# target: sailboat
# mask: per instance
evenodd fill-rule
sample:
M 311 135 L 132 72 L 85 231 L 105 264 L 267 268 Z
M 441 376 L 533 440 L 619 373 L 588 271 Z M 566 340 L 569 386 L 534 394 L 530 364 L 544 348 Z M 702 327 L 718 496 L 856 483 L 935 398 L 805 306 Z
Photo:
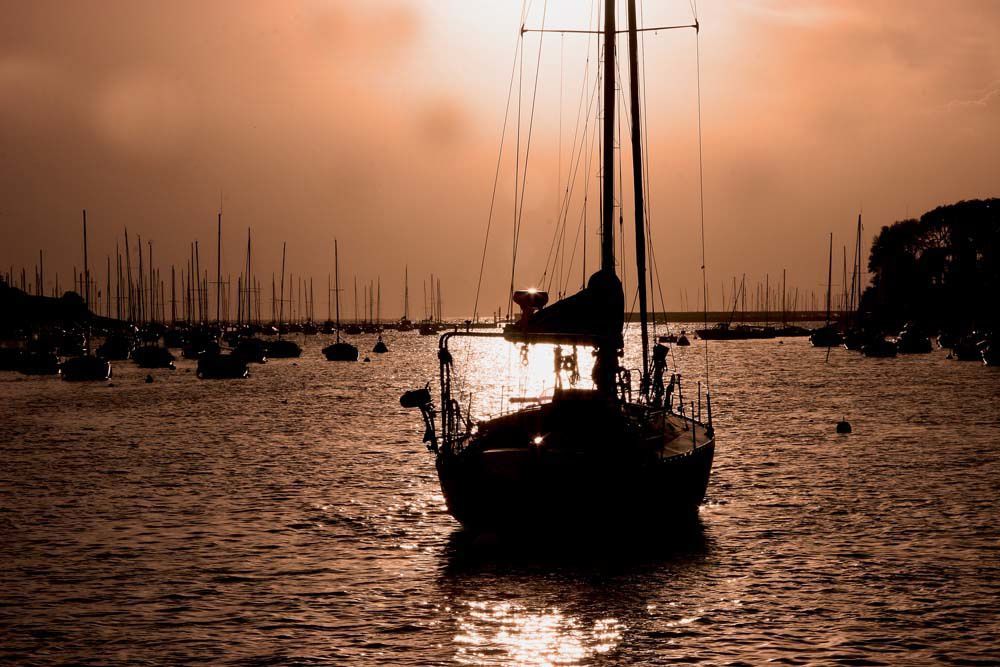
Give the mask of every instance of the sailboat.
M 68 381 L 106 381 L 112 376 L 112 369 L 111 362 L 90 354 L 90 326 L 88 322 L 87 331 L 84 338 L 84 345 L 81 356 L 74 356 L 63 361 L 60 368 L 62 379 Z M 88 255 L 87 244 L 87 221 L 86 210 L 83 210 L 84 284 L 85 301 L 87 308 L 87 319 L 92 318 L 89 296 L 90 292 Z
M 282 339 L 283 316 L 284 296 L 285 258 L 286 244 L 283 242 L 281 278 L 281 300 L 279 306 L 280 311 L 279 320 L 281 320 L 278 327 L 279 331 L 277 340 L 270 342 L 267 346 L 266 352 L 269 357 L 276 358 L 296 358 L 301 356 L 302 351 L 300 346 L 293 341 Z
M 816 329 L 810 334 L 810 341 L 813 346 L 818 347 L 836 347 L 842 344 L 843 339 L 838 329 L 832 324 L 831 313 L 832 279 L 832 232 L 830 238 L 828 272 L 828 282 L 826 300 L 826 322 L 824 326 Z
M 339 272 L 339 257 L 336 238 L 335 240 L 335 297 L 336 319 L 335 323 L 336 337 L 336 341 L 332 344 L 323 348 L 322 352 L 329 361 L 357 361 L 359 354 L 358 348 L 347 342 L 341 340 L 340 333 L 340 301 Z
M 709 392 L 706 423 L 681 397 L 680 375 L 672 374 L 667 385 L 667 347 L 649 342 L 643 178 L 635 0 L 628 0 L 629 69 L 637 267 L 643 367 L 639 395 L 634 401 L 630 374 L 620 363 L 624 348 L 625 296 L 616 268 L 614 229 L 615 211 L 616 1 L 605 0 L 603 36 L 603 176 L 600 268 L 581 291 L 547 306 L 548 293 L 534 289 L 514 291 L 511 299 L 522 308 L 521 320 L 507 325 L 503 332 L 451 331 L 439 337 L 440 408 L 434 405 L 429 386 L 403 394 L 401 406 L 420 409 L 425 427 L 424 442 L 435 455 L 437 473 L 449 513 L 467 528 L 493 530 L 553 529 L 574 526 L 603 529 L 642 522 L 646 530 L 660 522 L 691 515 L 704 500 L 716 449 Z M 555 388 L 550 402 L 535 402 L 498 417 L 474 421 L 452 389 L 456 374 L 450 342 L 462 338 L 499 338 L 519 346 L 553 345 Z M 574 388 L 577 346 L 594 349 L 593 389 Z M 562 376 L 568 372 L 571 378 L 565 387 Z

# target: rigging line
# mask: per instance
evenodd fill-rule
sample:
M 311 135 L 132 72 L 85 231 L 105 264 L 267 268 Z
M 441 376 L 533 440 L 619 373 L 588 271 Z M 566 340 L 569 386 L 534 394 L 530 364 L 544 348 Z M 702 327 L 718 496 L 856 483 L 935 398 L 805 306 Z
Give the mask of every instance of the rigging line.
M 615 59 L 615 65 L 617 78 L 616 93 L 616 102 L 618 106 L 616 117 L 618 140 L 618 168 L 619 172 L 617 181 L 618 191 L 619 217 L 619 237 L 621 249 L 620 261 L 623 292 L 627 293 L 627 270 L 624 219 L 623 220 L 624 208 L 622 155 L 623 151 L 622 134 L 622 124 L 627 123 L 631 134 L 631 120 L 628 116 L 624 99 L 624 90 L 621 84 L 623 80 L 618 55 L 618 51 L 616 48 Z
M 565 249 L 558 246 L 557 241 L 560 237 L 561 227 L 565 227 L 567 217 L 579 167 L 579 162 L 583 153 L 589 121 L 589 109 L 596 95 L 597 87 L 595 79 L 595 88 L 587 107 L 588 112 L 583 115 L 585 94 L 589 77 L 589 67 L 590 59 L 589 48 L 592 40 L 588 38 L 583 80 L 574 127 L 574 134 L 572 142 L 571 160 L 574 164 L 572 168 L 572 175 L 568 174 L 568 179 L 565 192 L 560 203 L 557 219 L 557 223 L 546 259 L 543 272 L 538 284 L 544 284 L 549 271 L 554 248 L 558 259 L 560 251 L 564 253 Z M 583 134 L 578 153 L 577 142 L 580 131 L 580 125 L 581 117 L 584 121 Z M 555 262 L 553 261 L 553 273 L 555 273 Z M 591 14 L 593 10 L 593 0 L 591 6 Z
M 651 166 L 649 158 L 649 144 L 651 140 L 648 125 L 647 95 L 645 86 L 646 80 L 645 33 L 642 33 L 639 37 L 641 63 L 640 78 L 640 92 L 642 108 L 642 118 L 643 158 L 644 166 L 643 175 L 644 179 L 643 183 L 648 254 L 651 259 L 651 267 L 649 271 L 649 290 L 655 300 L 654 282 L 655 256 L 653 251 L 651 205 Z M 644 24 L 644 0 L 639 0 L 640 24 Z M 655 334 L 657 325 L 656 310 L 654 305 L 653 329 Z M 666 308 L 663 302 L 661 290 L 661 309 L 665 312 Z
M 561 224 L 565 225 L 570 207 L 572 195 L 575 190 L 575 185 L 579 171 L 580 164 L 584 151 L 586 136 L 589 126 L 589 109 L 595 100 L 598 88 L 596 80 L 594 90 L 591 97 L 586 116 L 579 150 L 576 149 L 576 141 L 578 134 L 574 134 L 573 147 L 573 153 L 575 157 L 571 175 L 567 185 L 567 189 L 560 207 L 559 218 Z M 553 256 L 553 250 L 556 246 L 556 241 L 560 232 L 559 224 L 557 224 L 547 256 L 543 273 L 538 284 L 543 284 L 547 275 L 549 274 L 550 262 Z M 583 108 L 583 96 L 586 86 L 581 92 L 580 106 L 578 110 L 578 119 L 577 132 L 579 129 L 579 115 Z M 553 263 L 553 273 L 555 273 L 554 262 Z
M 583 271 L 583 279 L 581 283 L 581 289 L 587 286 L 587 259 L 586 255 L 587 245 L 587 211 L 589 183 L 584 186 L 582 206 L 580 208 L 580 221 L 577 225 L 577 230 L 573 245 L 573 253 L 570 257 L 569 266 L 565 276 L 560 277 L 563 281 L 563 290 L 565 291 L 569 285 L 569 279 L 573 269 L 573 264 L 576 260 L 576 249 L 582 233 L 583 239 L 583 253 L 580 258 Z M 594 156 L 593 145 L 597 139 L 597 123 L 595 123 L 592 138 L 587 138 L 588 127 L 584 128 L 584 139 L 587 143 L 587 160 L 583 173 L 590 174 Z M 590 113 L 588 109 L 587 115 L 589 122 Z M 569 214 L 567 210 L 567 222 Z
M 696 30 L 696 72 L 697 94 L 698 134 L 700 219 L 701 236 L 703 293 L 704 298 L 703 307 L 704 327 L 708 327 L 707 303 L 708 297 L 706 258 L 704 188 L 702 112 L 702 106 L 700 72 L 700 32 Z M 710 395 L 711 389 L 709 351 L 708 341 L 704 339 L 705 363 L 705 372 L 706 390 Z
M 589 181 L 584 187 L 584 197 L 581 208 L 577 234 L 570 262 L 570 267 L 564 279 L 564 289 L 568 286 L 573 264 L 575 260 L 576 248 L 581 235 L 583 239 L 583 248 L 581 256 L 582 274 L 581 289 L 586 288 L 586 247 L 587 217 L 589 201 Z M 597 141 L 598 133 L 598 126 L 596 122 L 591 137 L 587 144 L 587 157 L 585 169 L 586 174 L 591 174 L 594 153 L 594 145 Z
M 528 170 L 528 161 L 530 154 L 534 115 L 537 98 L 537 92 L 544 35 L 540 35 L 539 44 L 532 98 L 525 155 L 525 166 L 521 184 L 520 199 L 517 209 L 516 222 L 514 236 L 514 249 L 512 263 L 510 296 L 508 301 L 512 302 L 513 296 L 513 285 L 516 265 L 519 234 L 523 218 L 524 193 L 526 189 L 526 181 Z M 547 10 L 547 0 L 543 3 L 542 24 L 544 26 Z
M 503 123 L 493 186 L 492 191 L 480 269 L 477 286 L 474 309 L 473 320 L 477 322 L 478 312 L 478 305 L 480 297 L 482 280 L 484 273 L 485 263 L 495 204 L 501 166 L 506 133 L 513 90 L 514 78 L 517 68 L 519 44 L 521 40 L 520 35 L 515 45 L 515 50 L 510 79 Z M 522 12 L 526 4 L 522 2 Z

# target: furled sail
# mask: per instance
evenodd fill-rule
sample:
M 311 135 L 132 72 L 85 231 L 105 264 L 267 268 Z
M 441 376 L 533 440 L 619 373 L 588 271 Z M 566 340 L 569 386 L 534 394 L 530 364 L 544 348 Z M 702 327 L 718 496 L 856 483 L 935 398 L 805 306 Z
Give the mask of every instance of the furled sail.
M 538 299 L 518 300 L 524 310 L 521 320 L 506 327 L 504 334 L 508 340 L 516 342 L 526 341 L 559 343 L 590 342 L 597 344 L 613 343 L 620 346 L 624 321 L 624 295 L 621 283 L 614 272 L 603 270 L 592 275 L 584 289 L 551 305 L 535 310 Z

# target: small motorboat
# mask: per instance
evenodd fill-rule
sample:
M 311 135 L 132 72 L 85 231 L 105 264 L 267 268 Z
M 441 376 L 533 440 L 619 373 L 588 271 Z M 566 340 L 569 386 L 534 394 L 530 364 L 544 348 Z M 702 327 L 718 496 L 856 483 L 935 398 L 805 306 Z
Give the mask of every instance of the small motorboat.
M 373 353 L 383 354 L 388 352 L 389 350 L 382 337 L 380 333 L 372 350 Z

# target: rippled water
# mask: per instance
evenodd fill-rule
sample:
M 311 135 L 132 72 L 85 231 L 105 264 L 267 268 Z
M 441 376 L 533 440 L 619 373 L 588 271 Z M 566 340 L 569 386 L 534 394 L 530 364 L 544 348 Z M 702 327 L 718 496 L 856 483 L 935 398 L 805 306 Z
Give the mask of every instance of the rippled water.
M 306 339 L 303 359 L 270 361 L 245 381 L 197 381 L 189 361 L 145 384 L 145 372 L 117 363 L 113 388 L 0 373 L 0 659 L 35 662 L 429 664 L 760 664 L 995 664 L 1000 661 L 1000 371 L 947 360 L 943 353 L 877 361 L 834 349 L 828 361 L 803 340 L 716 343 L 711 351 L 718 447 L 715 472 L 699 524 L 633 543 L 583 536 L 560 544 L 470 539 L 444 511 L 431 455 L 423 449 L 418 415 L 398 407 L 399 393 L 436 377 L 435 338 L 401 334 L 387 339 L 392 352 L 367 364 L 329 364 L 320 357 L 324 337 Z M 700 347 L 677 351 L 690 388 L 704 372 Z M 833 425 L 843 414 L 853 422 L 854 435 L 836 436 Z

